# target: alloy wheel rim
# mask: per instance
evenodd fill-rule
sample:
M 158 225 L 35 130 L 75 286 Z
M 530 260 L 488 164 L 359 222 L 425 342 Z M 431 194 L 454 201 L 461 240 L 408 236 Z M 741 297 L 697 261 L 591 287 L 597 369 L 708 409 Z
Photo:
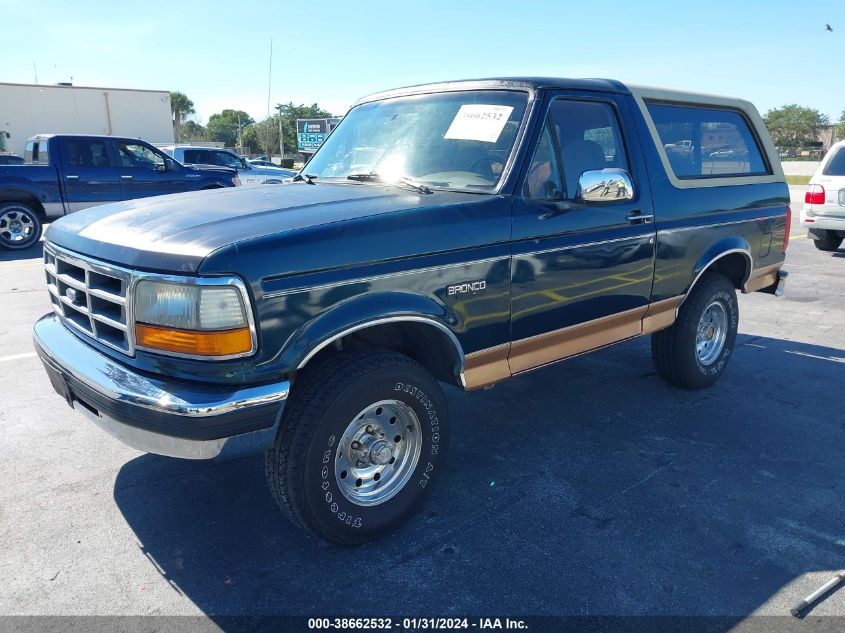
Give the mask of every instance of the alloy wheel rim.
M 721 301 L 712 301 L 703 312 L 698 325 L 696 335 L 696 355 L 701 364 L 707 366 L 715 362 L 724 349 L 728 328 L 727 310 Z
M 419 461 L 422 443 L 422 431 L 419 419 L 413 410 L 406 404 L 397 400 L 383 400 L 370 405 L 358 413 L 348 425 L 339 442 L 335 462 L 335 477 L 339 489 L 346 499 L 359 506 L 374 506 L 386 502 L 400 492 L 410 479 Z
M 32 240 L 35 233 L 35 224 L 29 214 L 19 207 L 12 207 L 6 209 L 0 217 L 0 240 L 8 244 L 17 246 Z

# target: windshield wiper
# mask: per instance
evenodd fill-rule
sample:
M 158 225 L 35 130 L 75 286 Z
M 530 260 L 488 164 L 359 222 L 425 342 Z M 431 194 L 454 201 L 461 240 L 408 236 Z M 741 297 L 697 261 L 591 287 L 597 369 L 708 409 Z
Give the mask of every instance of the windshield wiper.
M 363 182 L 377 182 L 387 184 L 392 184 L 398 186 L 400 183 L 408 185 L 420 193 L 425 194 L 430 194 L 434 193 L 432 189 L 421 183 L 419 183 L 410 178 L 404 176 L 399 178 L 398 182 L 385 180 L 383 177 L 376 173 L 368 173 L 352 174 L 347 176 L 348 180 Z
M 304 181 L 308 184 L 313 185 L 315 184 L 314 180 L 319 177 L 312 174 L 304 174 L 299 173 L 293 177 L 292 181 L 295 182 Z

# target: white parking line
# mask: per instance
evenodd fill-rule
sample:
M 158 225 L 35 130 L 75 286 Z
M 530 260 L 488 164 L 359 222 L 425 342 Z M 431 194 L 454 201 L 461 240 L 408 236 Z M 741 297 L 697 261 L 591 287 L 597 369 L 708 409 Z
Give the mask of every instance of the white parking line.
M 34 352 L 27 352 L 29 353 L 24 353 L 12 355 L 8 356 L 0 357 L 0 362 L 19 360 L 34 357 L 38 355 Z

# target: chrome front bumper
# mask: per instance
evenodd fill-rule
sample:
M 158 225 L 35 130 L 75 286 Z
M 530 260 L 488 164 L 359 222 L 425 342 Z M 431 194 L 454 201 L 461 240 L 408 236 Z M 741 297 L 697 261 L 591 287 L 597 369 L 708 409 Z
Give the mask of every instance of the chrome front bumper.
M 35 346 L 56 391 L 76 410 L 81 412 L 106 431 L 131 447 L 151 453 L 190 459 L 228 458 L 263 451 L 271 445 L 277 433 L 290 386 L 288 381 L 265 385 L 233 388 L 220 385 L 193 383 L 140 373 L 108 357 L 84 342 L 61 323 L 58 317 L 51 314 L 41 318 L 34 327 L 33 335 Z

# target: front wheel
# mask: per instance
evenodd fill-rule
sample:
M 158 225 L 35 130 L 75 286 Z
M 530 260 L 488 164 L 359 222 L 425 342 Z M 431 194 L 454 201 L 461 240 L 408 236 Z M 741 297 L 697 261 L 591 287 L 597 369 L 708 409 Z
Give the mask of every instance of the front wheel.
M 298 380 L 281 422 L 281 428 L 273 446 L 266 454 L 266 471 L 271 492 L 284 513 L 296 524 L 329 541 L 344 545 L 356 545 L 370 540 L 401 525 L 416 509 L 441 469 L 448 438 L 449 421 L 445 398 L 438 384 L 424 368 L 410 358 L 392 352 L 378 350 L 367 352 L 342 353 L 328 359 Z
M 21 250 L 29 247 L 38 242 L 42 233 L 42 222 L 37 212 L 27 204 L 16 202 L 0 204 L 0 247 L 12 250 Z
M 735 290 L 731 281 L 719 273 L 705 273 L 679 308 L 678 317 L 673 326 L 652 335 L 652 356 L 655 367 L 659 374 L 671 384 L 684 388 L 699 389 L 713 384 L 725 370 L 733 350 L 738 328 L 739 313 Z
M 838 250 L 843 241 L 843 237 L 838 237 L 835 232 L 829 230 L 824 232 L 824 237 L 821 239 L 814 239 L 813 241 L 816 248 L 821 251 L 828 252 L 832 252 Z

